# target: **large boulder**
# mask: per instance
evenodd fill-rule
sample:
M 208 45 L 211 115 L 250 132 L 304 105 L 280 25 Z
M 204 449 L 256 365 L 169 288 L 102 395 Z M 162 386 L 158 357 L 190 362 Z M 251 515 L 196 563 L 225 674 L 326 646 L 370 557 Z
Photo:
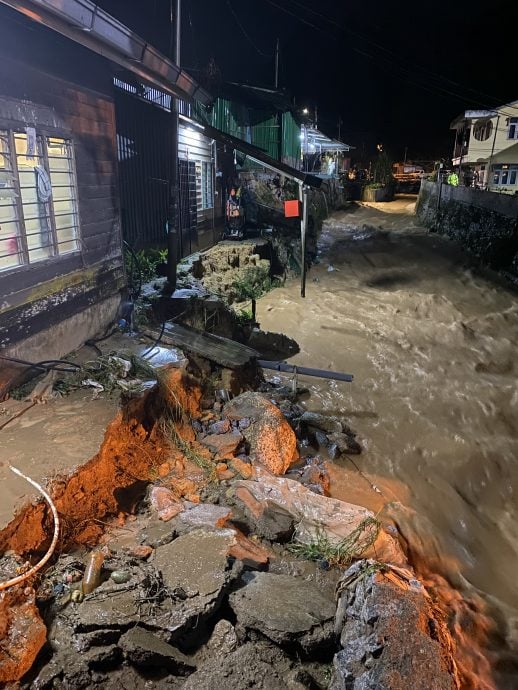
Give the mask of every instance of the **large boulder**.
M 258 461 L 274 474 L 279 475 L 285 473 L 292 463 L 299 458 L 295 433 L 280 410 L 260 393 L 252 392 L 246 392 L 226 404 L 223 413 L 225 417 L 231 420 L 237 420 L 248 419 L 251 423 L 242 432 L 248 446 L 250 455 L 253 461 Z
M 234 485 L 236 502 L 242 507 L 254 530 L 266 537 L 275 533 L 274 524 L 278 519 L 281 532 L 288 528 L 290 515 L 295 528 L 296 539 L 303 544 L 309 544 L 317 541 L 321 537 L 325 537 L 330 544 L 335 545 L 347 538 L 352 538 L 350 557 L 375 556 L 382 561 L 402 565 L 406 564 L 406 559 L 396 540 L 381 528 L 372 512 L 363 507 L 320 495 L 307 488 L 298 482 L 284 477 L 276 477 L 261 469 L 256 467 L 253 480 L 236 481 Z M 354 540 L 350 535 L 357 535 Z
M 354 564 L 344 576 L 342 582 L 350 583 L 341 592 L 336 615 L 335 632 L 340 635 L 341 650 L 334 657 L 334 674 L 328 690 L 369 690 L 376 687 L 385 690 L 428 690 L 432 687 L 436 690 L 454 690 L 457 686 L 454 680 L 454 664 L 447 647 L 441 624 L 435 616 L 423 586 L 416 580 L 401 581 L 399 586 L 397 576 L 388 577 L 366 561 Z
M 249 580 L 247 585 L 230 595 L 230 605 L 237 617 L 238 628 L 258 631 L 277 644 L 284 645 L 298 644 L 306 654 L 329 646 L 334 637 L 334 619 L 336 607 L 334 601 L 326 597 L 313 583 L 295 578 L 289 575 L 280 575 L 268 573 L 255 573 Z

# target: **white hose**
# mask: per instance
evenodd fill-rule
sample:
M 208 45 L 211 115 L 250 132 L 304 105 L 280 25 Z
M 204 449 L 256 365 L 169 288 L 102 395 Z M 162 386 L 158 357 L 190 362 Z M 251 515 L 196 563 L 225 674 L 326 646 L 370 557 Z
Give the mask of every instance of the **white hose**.
M 13 466 L 9 465 L 9 469 L 15 474 L 24 479 L 39 491 L 44 497 L 50 506 L 54 520 L 54 532 L 52 541 L 48 550 L 42 559 L 35 565 L 26 572 L 14 578 L 0 583 L 0 591 L 19 584 L 30 578 L 44 566 L 51 557 L 55 549 L 59 535 L 59 517 L 55 506 L 52 500 L 46 491 L 38 483 L 27 476 Z

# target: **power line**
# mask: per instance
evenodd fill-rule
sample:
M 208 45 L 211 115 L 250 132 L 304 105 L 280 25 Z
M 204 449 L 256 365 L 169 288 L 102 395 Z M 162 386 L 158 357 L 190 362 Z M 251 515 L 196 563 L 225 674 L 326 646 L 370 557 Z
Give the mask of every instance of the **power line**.
M 414 82 L 407 77 L 404 78 L 411 84 L 429 92 L 435 88 L 442 96 L 446 95 L 466 103 L 471 102 L 486 107 L 486 102 L 477 101 L 471 97 L 450 91 L 445 87 L 438 84 L 422 84 L 415 81 L 415 79 L 421 79 L 425 76 L 413 74 L 399 63 L 392 59 L 396 67 L 408 75 L 413 76 Z M 343 32 L 359 37 L 385 53 L 400 59 L 397 54 L 366 36 L 343 26 L 329 17 L 308 7 L 297 0 L 291 0 L 292 3 L 331 24 Z M 273 0 L 265 0 L 271 5 L 295 18 L 305 25 L 328 35 L 328 30 L 295 13 L 288 8 L 279 4 Z M 500 100 L 495 97 L 470 87 L 465 87 L 455 81 L 434 73 L 419 65 L 415 66 L 436 80 L 442 80 L 465 90 L 490 98 L 495 101 Z M 373 61 L 378 61 L 382 58 L 352 45 L 348 45 L 351 50 Z M 337 36 L 331 36 L 336 40 Z
M 231 4 L 230 0 L 227 0 L 227 4 L 231 13 L 242 32 L 247 39 L 255 50 L 262 56 L 269 59 L 273 59 L 273 54 L 267 54 L 262 51 L 255 43 L 247 32 Z
M 341 24 L 330 17 L 307 6 L 297 0 L 289 0 L 295 5 L 320 18 L 336 27 L 341 31 L 356 36 L 369 43 L 380 50 L 398 59 L 400 55 L 383 45 L 378 43 L 365 34 L 361 33 Z M 453 85 L 491 99 L 497 101 L 501 100 L 496 97 L 479 90 L 461 84 L 443 75 L 436 73 L 421 65 L 415 62 L 414 66 L 433 77 L 437 79 L 441 79 Z

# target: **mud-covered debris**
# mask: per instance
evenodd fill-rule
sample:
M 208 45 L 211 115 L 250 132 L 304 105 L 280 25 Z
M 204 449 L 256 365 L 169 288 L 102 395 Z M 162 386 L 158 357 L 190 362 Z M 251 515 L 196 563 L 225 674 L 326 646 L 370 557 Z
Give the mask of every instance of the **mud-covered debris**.
M 236 529 L 235 536 L 235 543 L 230 546 L 228 555 L 242 562 L 244 566 L 254 569 L 261 570 L 267 567 L 270 557 L 269 551 L 264 547 L 258 543 L 246 537 Z
M 318 457 L 307 457 L 304 466 L 295 468 L 288 471 L 287 476 L 291 479 L 298 481 L 311 490 L 322 495 L 328 496 L 330 491 L 330 477 L 325 463 Z
M 341 453 L 350 454 L 360 454 L 362 450 L 361 445 L 355 440 L 354 435 L 342 433 L 330 433 L 328 437 L 331 444 L 335 444 Z
M 228 433 L 222 433 L 210 434 L 201 440 L 202 444 L 206 446 L 214 453 L 222 457 L 230 455 L 234 453 L 243 440 L 243 436 L 238 431 L 233 431 Z
M 301 416 L 299 421 L 306 425 L 318 429 L 327 433 L 342 432 L 342 422 L 337 418 L 309 411 L 305 411 Z
M 174 593 L 183 590 L 185 597 L 173 602 L 168 600 L 147 619 L 145 627 L 165 630 L 177 634 L 197 625 L 207 617 L 213 614 L 221 604 L 224 595 L 234 580 L 238 577 L 242 567 L 237 561 L 232 565 L 229 561 L 227 555 L 231 545 L 235 542 L 235 532 L 229 529 L 214 531 L 198 529 L 181 536 L 169 544 L 157 548 L 153 562 L 153 566 L 160 571 L 166 591 Z
M 125 656 L 133 665 L 143 669 L 158 667 L 166 669 L 175 675 L 186 675 L 196 669 L 192 660 L 177 649 L 161 639 L 156 635 L 137 625 L 125 633 L 120 639 L 118 644 Z
M 266 466 L 273 474 L 283 474 L 298 457 L 295 434 L 280 410 L 272 403 L 259 393 L 251 392 L 246 392 L 225 405 L 224 416 L 232 421 L 246 418 L 252 420 L 250 426 L 242 431 L 250 450 L 250 457 Z
M 150 505 L 157 513 L 160 520 L 167 522 L 184 510 L 183 504 L 171 490 L 161 486 L 152 486 L 150 493 Z
M 46 629 L 35 603 L 35 594 L 33 589 L 29 587 L 13 587 L 0 594 L 0 684 L 17 681 L 30 669 L 36 657 L 45 643 L 46 639 Z
M 212 634 L 203 651 L 207 654 L 214 654 L 218 656 L 225 656 L 235 651 L 238 645 L 238 638 L 234 626 L 227 619 L 221 619 L 215 624 Z
M 305 686 L 301 686 L 296 679 L 298 670 L 295 663 L 275 645 L 264 642 L 256 642 L 243 645 L 231 653 L 212 656 L 194 673 L 188 678 L 181 690 L 221 690 L 221 688 L 232 688 L 232 690 L 248 690 L 252 687 L 256 690 L 302 690 L 302 688 L 313 688 L 316 684 L 308 682 Z
M 250 479 L 253 473 L 253 468 L 250 463 L 246 462 L 239 458 L 235 458 L 230 461 L 230 467 L 240 475 L 244 479 Z
M 132 547 L 129 551 L 129 555 L 141 560 L 147 560 L 152 554 L 154 549 L 150 545 L 146 544 L 142 544 Z
M 324 596 L 313 583 L 299 580 L 288 575 L 278 575 L 267 573 L 255 573 L 246 586 L 230 595 L 230 604 L 237 617 L 237 628 L 258 631 L 277 644 L 284 645 L 298 644 L 305 653 L 313 653 L 329 646 L 334 638 L 334 619 L 336 607 L 334 601 Z
M 224 419 L 213 423 L 208 427 L 208 433 L 212 435 L 215 434 L 225 434 L 231 431 L 231 425 L 230 420 Z
M 219 529 L 225 526 L 232 514 L 231 509 L 225 506 L 215 505 L 208 503 L 202 503 L 182 512 L 178 517 L 175 525 L 179 532 L 183 529 L 203 528 L 210 529 Z

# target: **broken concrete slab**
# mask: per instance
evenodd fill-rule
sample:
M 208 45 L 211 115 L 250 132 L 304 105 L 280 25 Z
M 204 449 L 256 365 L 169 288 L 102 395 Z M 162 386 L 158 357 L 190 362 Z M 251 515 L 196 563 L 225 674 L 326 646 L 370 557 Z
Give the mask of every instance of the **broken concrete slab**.
M 202 503 L 182 512 L 178 517 L 176 524 L 178 531 L 185 529 L 201 528 L 212 529 L 220 529 L 224 527 L 232 515 L 232 510 L 226 506 L 216 505 L 209 503 Z
M 157 667 L 165 669 L 176 675 L 186 675 L 195 670 L 195 666 L 190 658 L 185 655 L 176 648 L 161 639 L 151 632 L 141 627 L 137 626 L 127 631 L 120 639 L 118 645 L 130 663 L 141 668 L 152 668 Z
M 327 647 L 334 640 L 334 620 L 336 608 L 335 602 L 322 594 L 313 583 L 286 575 L 274 575 L 270 573 L 254 573 L 247 585 L 230 595 L 230 605 L 237 617 L 237 628 L 258 631 L 277 644 L 286 645 L 297 643 L 304 652 L 308 654 Z
M 414 586 L 400 587 L 378 570 L 374 572 L 366 561 L 354 564 L 344 575 L 342 581 L 351 583 L 340 595 L 335 624 L 342 648 L 334 657 L 334 673 L 329 690 L 343 690 L 378 687 L 387 690 L 429 690 L 433 683 L 434 690 L 452 690 L 456 689 L 454 664 L 438 622 L 423 587 L 416 580 Z
M 184 632 L 212 614 L 217 609 L 230 585 L 240 574 L 242 566 L 237 561 L 230 565 L 227 555 L 231 546 L 235 543 L 235 534 L 233 530 L 227 529 L 216 531 L 197 529 L 179 537 L 171 543 L 156 549 L 153 566 L 161 572 L 164 585 L 170 593 L 179 595 L 173 601 L 169 600 L 156 609 L 146 621 L 146 626 L 169 631 L 172 635 Z
M 182 690 L 220 690 L 225 687 L 234 690 L 248 690 L 252 687 L 256 690 L 301 690 L 302 687 L 311 688 L 316 685 L 308 683 L 304 686 L 297 684 L 297 665 L 277 647 L 263 642 L 245 644 L 229 654 L 220 654 L 211 658 L 185 681 Z
M 334 640 L 334 620 L 336 608 L 334 601 L 324 596 L 314 584 L 288 575 L 277 575 L 269 573 L 254 573 L 246 586 L 231 594 L 229 599 L 230 605 L 236 615 L 238 628 L 258 631 L 277 644 L 286 645 L 297 643 L 305 653 L 315 652 L 328 646 Z
M 252 423 L 242 432 L 250 449 L 250 456 L 253 461 L 258 461 L 274 474 L 283 474 L 298 457 L 297 443 L 295 433 L 282 413 L 276 406 L 259 393 L 253 392 L 245 392 L 225 405 L 223 413 L 226 418 L 233 420 L 249 419 Z

